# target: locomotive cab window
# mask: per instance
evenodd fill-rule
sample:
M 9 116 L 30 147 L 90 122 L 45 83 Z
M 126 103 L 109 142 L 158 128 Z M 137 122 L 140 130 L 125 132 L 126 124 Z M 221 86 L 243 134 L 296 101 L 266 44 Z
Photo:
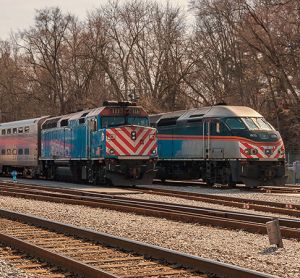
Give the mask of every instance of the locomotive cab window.
M 128 124 L 130 125 L 149 126 L 149 121 L 147 117 L 143 117 L 127 116 L 128 117 L 120 116 L 105 116 L 107 117 L 102 117 L 101 125 L 103 129 L 104 128 L 116 127 Z
M 225 122 L 230 129 L 233 130 L 246 130 L 247 128 L 245 124 L 244 123 L 241 118 L 237 118 L 231 117 L 233 118 L 227 118 L 226 117 Z
M 245 123 L 249 129 L 250 130 L 265 130 L 270 131 L 275 129 L 263 118 L 252 118 L 248 117 L 246 118 L 242 118 L 242 119 Z

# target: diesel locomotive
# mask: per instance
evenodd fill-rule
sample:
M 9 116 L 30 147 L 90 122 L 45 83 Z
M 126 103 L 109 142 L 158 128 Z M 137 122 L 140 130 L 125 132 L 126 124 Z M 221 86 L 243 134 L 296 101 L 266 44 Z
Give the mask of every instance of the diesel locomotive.
M 159 157 L 157 177 L 163 181 L 167 179 L 201 179 L 211 185 L 215 183 L 234 185 L 242 183 L 249 187 L 256 187 L 262 185 L 284 185 L 286 180 L 285 171 L 285 151 L 283 142 L 279 133 L 265 120 L 263 116 L 249 107 L 237 106 L 218 105 L 209 107 L 159 114 L 150 116 L 151 125 L 158 129 L 158 151 Z
M 157 158 L 157 138 L 156 129 L 149 126 L 149 117 L 143 108 L 129 102 L 111 102 L 105 101 L 102 107 L 77 112 L 66 115 L 54 117 L 49 116 L 0 124 L 0 173 L 9 173 L 14 169 L 26 176 L 36 177 L 41 176 L 51 179 L 71 179 L 75 181 L 87 181 L 91 183 L 111 183 L 116 185 L 145 184 L 152 180 L 155 173 L 155 165 Z

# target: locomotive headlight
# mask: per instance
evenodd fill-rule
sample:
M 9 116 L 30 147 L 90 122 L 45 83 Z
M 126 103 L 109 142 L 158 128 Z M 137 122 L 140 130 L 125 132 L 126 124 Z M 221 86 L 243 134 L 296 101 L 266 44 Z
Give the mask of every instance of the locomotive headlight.
M 136 133 L 137 132 L 133 131 L 131 133 L 131 138 L 132 140 L 136 140 Z
M 114 149 L 110 149 L 109 152 L 110 154 L 114 154 L 115 150 L 114 152 Z
M 152 154 L 156 154 L 156 149 L 154 149 L 153 151 L 152 149 Z
M 245 154 L 250 155 L 251 153 L 251 149 L 248 148 L 244 150 Z

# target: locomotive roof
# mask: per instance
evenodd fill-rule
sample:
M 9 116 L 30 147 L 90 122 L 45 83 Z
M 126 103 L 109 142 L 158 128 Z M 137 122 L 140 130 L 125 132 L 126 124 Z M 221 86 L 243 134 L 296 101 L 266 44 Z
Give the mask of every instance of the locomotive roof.
M 97 108 L 85 110 L 80 111 L 67 114 L 63 115 L 57 116 L 52 117 L 47 120 L 48 121 L 52 120 L 57 119 L 57 121 L 61 121 L 65 119 L 71 120 L 75 120 L 81 118 L 82 116 L 85 117 L 94 116 L 99 114 L 105 107 L 99 107 L 101 108 Z
M 195 114 L 203 114 L 203 117 L 261 117 L 263 116 L 251 108 L 250 107 L 242 106 L 233 106 L 219 105 L 221 106 L 202 107 L 204 108 L 195 109 L 195 111 L 187 111 L 187 113 L 183 116 L 186 117 L 195 116 Z
M 0 128 L 5 128 L 18 127 L 29 126 L 35 124 L 37 124 L 40 120 L 45 119 L 49 116 L 44 116 L 42 117 L 35 118 L 31 119 L 27 119 L 18 121 L 15 121 L 3 123 L 0 124 Z
M 110 108 L 114 108 L 114 106 L 101 106 L 103 107 L 94 108 L 80 111 L 59 116 L 52 117 L 47 119 L 44 124 L 45 124 L 52 121 L 55 122 L 61 122 L 64 120 L 77 120 L 81 118 L 86 118 L 96 116 L 100 114 L 101 114 L 102 111 L 109 107 Z M 127 107 L 132 107 L 142 109 L 142 110 L 144 109 L 140 106 L 130 106 L 130 105 Z M 122 106 L 116 106 L 118 108 Z
M 177 118 L 177 121 L 186 120 L 189 118 L 197 118 L 220 117 L 263 117 L 263 116 L 251 108 L 244 106 L 234 106 L 221 105 L 217 106 L 214 106 L 198 108 L 187 110 L 176 111 L 153 115 L 150 115 L 151 123 L 155 123 L 163 119 L 172 119 Z

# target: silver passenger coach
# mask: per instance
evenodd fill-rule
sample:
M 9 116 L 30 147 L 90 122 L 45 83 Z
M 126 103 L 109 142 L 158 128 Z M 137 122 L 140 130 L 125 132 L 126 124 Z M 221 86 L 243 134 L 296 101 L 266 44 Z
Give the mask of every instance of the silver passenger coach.
M 33 176 L 37 173 L 33 173 L 33 171 L 37 171 L 39 162 L 39 153 L 41 141 L 40 134 L 40 129 L 41 125 L 47 117 L 42 117 L 31 119 L 11 122 L 5 123 L 0 124 L 0 173 L 10 173 L 11 169 L 15 169 L 19 172 L 21 172 L 25 175 L 29 175 Z

